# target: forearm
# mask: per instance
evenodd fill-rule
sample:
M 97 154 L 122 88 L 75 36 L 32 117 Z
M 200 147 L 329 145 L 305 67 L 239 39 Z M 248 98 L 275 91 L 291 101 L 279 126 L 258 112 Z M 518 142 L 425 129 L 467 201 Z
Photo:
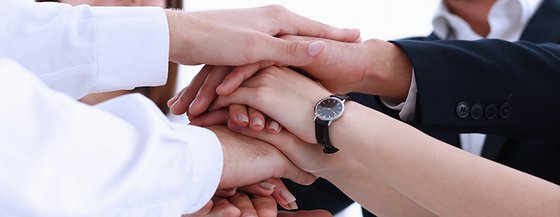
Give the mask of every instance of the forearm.
M 412 75 L 412 66 L 410 61 L 401 48 L 389 42 L 374 39 L 366 41 L 362 44 L 365 46 L 364 53 L 366 61 L 363 63 L 367 66 L 364 67 L 365 75 L 362 81 L 353 92 L 358 92 L 388 97 L 402 100 L 406 99 L 410 86 Z
M 336 171 L 330 171 L 322 176 L 342 190 L 347 195 L 367 209 L 378 216 L 387 217 L 413 217 L 436 216 L 436 215 L 393 188 L 393 187 L 382 181 L 369 170 L 368 166 L 359 162 L 350 155 L 347 159 L 340 161 Z
M 557 216 L 560 212 L 560 188 L 553 184 L 537 178 L 469 154 L 423 134 L 417 130 L 357 104 L 349 102 L 344 117 L 331 125 L 333 144 L 339 144 L 341 151 L 352 155 L 366 166 L 384 182 L 388 183 L 398 191 L 440 216 L 527 216 L 531 215 L 546 216 Z M 364 129 L 358 126 L 369 126 Z

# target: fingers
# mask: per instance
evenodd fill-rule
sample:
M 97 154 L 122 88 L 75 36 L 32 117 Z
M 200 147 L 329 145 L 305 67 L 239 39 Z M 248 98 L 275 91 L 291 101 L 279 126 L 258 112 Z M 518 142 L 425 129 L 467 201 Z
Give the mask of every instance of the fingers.
M 281 179 L 270 179 L 267 181 L 273 183 L 277 186 L 272 194 L 272 196 L 281 207 L 287 210 L 293 210 L 298 209 L 295 196 L 292 194 L 282 181 Z
M 188 108 L 194 99 L 200 88 L 204 83 L 209 72 L 212 70 L 213 66 L 206 65 L 202 68 L 200 72 L 196 74 L 190 84 L 181 91 L 176 98 L 170 107 L 170 111 L 175 115 L 179 115 L 187 112 Z
M 192 102 L 189 107 L 189 115 L 193 115 L 195 116 L 205 112 L 210 104 L 217 96 L 216 89 L 219 84 L 221 84 L 224 78 L 229 72 L 231 70 L 230 67 L 218 66 L 214 66 L 210 71 L 207 76 L 204 82 L 200 87 L 196 95 L 196 96 Z
M 296 199 L 289 190 L 280 179 L 275 178 L 271 178 L 260 183 L 247 186 L 239 188 L 239 190 L 245 192 L 261 196 L 272 196 L 276 202 L 283 208 L 287 210 L 292 210 L 297 209 Z
M 291 212 L 280 212 L 278 213 L 278 217 L 332 217 L 332 214 L 324 210 L 312 210 L 306 211 L 308 210 L 301 210 L 303 211 Z
M 228 198 L 233 196 L 237 193 L 237 189 L 236 188 L 233 188 L 229 189 L 220 189 L 216 191 L 215 196 L 224 198 Z
M 226 95 L 230 94 L 241 85 L 244 81 L 248 79 L 257 72 L 261 69 L 270 66 L 274 65 L 275 62 L 265 61 L 238 67 L 234 68 L 231 72 L 227 74 L 222 83 L 216 88 L 216 92 L 220 95 Z
M 284 130 L 276 134 L 255 131 L 245 127 L 238 127 L 228 124 L 228 127 L 234 131 L 241 134 L 267 142 L 274 146 L 300 168 L 305 171 L 320 176 L 321 172 L 325 172 L 328 165 L 327 160 L 333 156 L 325 156 L 322 151 L 322 146 L 315 144 L 310 144 L 305 142 L 287 130 Z
M 211 212 L 214 206 L 213 202 L 211 199 L 205 206 L 196 212 L 195 213 L 182 215 L 182 217 L 191 217 L 206 216 Z
M 245 192 L 256 195 L 264 196 L 268 196 L 272 195 L 276 188 L 276 185 L 271 182 L 275 179 L 267 179 L 269 180 L 262 181 L 262 182 L 239 188 L 239 190 Z
M 255 196 L 252 200 L 252 202 L 256 210 L 259 217 L 276 217 L 278 212 L 275 199 L 273 197 L 267 196 Z
M 274 176 L 277 177 L 281 177 L 289 179 L 299 184 L 304 185 L 309 185 L 313 183 L 316 179 L 316 177 L 306 172 L 305 172 L 296 166 L 292 163 L 288 161 L 286 168 L 283 172 L 281 170 L 279 174 L 280 175 Z
M 272 35 L 283 35 L 287 34 L 308 36 L 324 38 L 335 40 L 348 42 L 352 42 L 359 38 L 360 34 L 359 30 L 355 29 L 342 29 L 333 27 L 310 19 L 292 12 L 280 6 L 269 6 L 268 9 L 275 10 L 270 13 L 276 15 L 275 19 L 280 21 L 276 23 L 279 24 L 281 28 L 276 28 L 280 30 Z
M 180 95 L 184 92 L 186 88 L 183 89 L 175 94 L 176 95 L 172 97 L 172 98 L 167 101 L 167 105 L 170 109 L 175 102 L 176 102 Z
M 213 200 L 214 206 L 211 212 L 210 213 L 211 215 L 206 216 L 209 217 L 214 216 L 218 217 L 225 216 L 230 216 L 234 217 L 242 215 L 241 214 L 241 210 L 224 198 L 215 197 L 211 200 Z
M 274 120 L 270 118 L 267 118 L 267 122 L 266 126 L 267 132 L 274 134 L 276 134 L 280 132 L 282 128 L 282 127 L 279 123 Z
M 290 41 L 277 38 L 270 38 L 267 43 L 268 47 L 263 52 L 263 56 L 267 59 L 273 60 L 275 62 L 282 64 L 297 66 L 302 66 L 311 63 L 313 59 L 319 55 L 322 51 L 326 49 L 326 42 L 318 40 L 314 41 Z
M 249 125 L 249 118 L 247 106 L 239 104 L 232 104 L 228 106 L 229 110 L 229 117 L 233 122 L 236 125 L 241 127 L 245 127 Z
M 232 203 L 231 204 L 238 208 L 241 212 L 242 217 L 257 217 L 257 211 L 254 206 L 253 203 L 247 194 L 239 192 L 232 197 L 228 200 Z
M 314 37 L 323 38 L 340 41 L 347 42 L 353 42 L 357 41 L 360 37 L 360 31 L 357 29 L 341 29 L 309 19 L 297 14 L 293 13 L 289 18 L 289 22 L 284 22 L 289 24 L 296 25 L 295 28 L 288 28 L 282 29 L 286 32 L 281 32 L 277 35 L 284 35 L 288 34 Z
M 250 119 L 250 127 L 252 130 L 261 131 L 265 126 L 265 116 L 259 111 L 258 110 L 251 107 L 249 107 L 248 110 L 249 115 Z
M 212 104 L 209 109 L 210 110 L 214 110 L 222 108 L 233 104 L 246 105 L 254 107 L 253 103 L 250 99 L 254 97 L 255 95 L 253 88 L 241 87 L 239 87 L 235 92 L 231 94 L 226 97 L 218 97 Z M 236 118 L 237 117 L 232 117 L 231 119 L 235 120 Z M 231 110 L 230 112 L 230 116 L 231 118 Z
M 216 125 L 221 125 L 226 124 L 229 117 L 229 113 L 227 109 L 219 109 L 221 110 L 212 111 L 192 118 L 189 123 L 191 125 L 203 127 L 211 126 Z

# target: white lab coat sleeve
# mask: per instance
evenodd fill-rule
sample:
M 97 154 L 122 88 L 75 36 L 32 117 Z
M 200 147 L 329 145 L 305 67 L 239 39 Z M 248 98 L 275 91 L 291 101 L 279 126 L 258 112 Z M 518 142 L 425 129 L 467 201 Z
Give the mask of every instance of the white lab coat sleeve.
M 172 125 L 152 102 L 138 94 L 123 96 L 92 107 L 76 101 L 64 94 L 50 89 L 30 73 L 10 60 L 0 59 L 0 149 L 0 216 L 175 216 L 196 211 L 209 201 L 216 189 L 220 179 L 223 160 L 220 142 L 213 133 L 205 129 L 184 125 Z
M 142 86 L 155 86 L 162 85 L 166 82 L 169 50 L 169 30 L 164 10 L 156 7 L 92 7 L 84 5 L 73 7 L 67 4 L 51 3 L 37 3 L 18 0 L 0 0 L 0 56 L 12 59 L 31 71 L 51 88 L 65 93 L 77 99 L 89 93 L 126 89 Z

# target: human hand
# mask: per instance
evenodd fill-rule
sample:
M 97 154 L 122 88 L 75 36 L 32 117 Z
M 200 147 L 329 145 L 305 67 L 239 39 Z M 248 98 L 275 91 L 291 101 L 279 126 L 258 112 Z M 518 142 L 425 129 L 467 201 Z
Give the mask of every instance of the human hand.
M 287 130 L 283 130 L 277 134 L 272 134 L 264 132 L 260 132 L 252 130 L 246 127 L 240 127 L 236 125 L 229 124 L 228 127 L 234 131 L 241 134 L 264 141 L 273 145 L 297 166 L 303 170 L 312 174 L 317 177 L 329 177 L 329 174 L 334 174 L 338 173 L 338 170 L 342 170 L 347 165 L 356 163 L 354 159 L 343 153 L 338 153 L 335 155 L 327 155 L 323 153 L 323 148 L 319 145 L 305 142 Z
M 179 11 L 167 10 L 166 13 L 168 21 L 170 34 L 170 61 L 188 65 L 204 63 L 214 65 L 237 66 L 266 61 L 271 61 L 281 64 L 301 66 L 310 63 L 321 51 L 325 46 L 324 42 L 318 41 L 290 41 L 281 39 L 273 36 L 292 35 L 300 35 L 352 42 L 359 38 L 359 30 L 338 29 L 306 18 L 289 11 L 281 6 L 275 5 L 255 8 L 206 11 L 186 13 Z
M 351 92 L 358 92 L 389 97 L 397 99 L 405 99 L 409 91 L 412 74 L 412 67 L 410 61 L 403 51 L 394 44 L 384 41 L 373 39 L 360 43 L 349 43 L 323 39 L 328 48 L 321 52 L 311 63 L 297 67 L 309 76 L 318 81 L 328 90 L 333 93 L 344 94 Z M 271 65 L 265 62 L 260 63 L 242 66 L 231 69 L 233 71 L 222 78 L 224 82 L 216 87 L 216 93 L 220 95 L 226 95 L 232 92 L 245 80 L 249 78 L 260 69 Z M 319 40 L 316 38 L 289 35 L 281 37 L 284 39 L 298 41 L 305 40 Z M 206 97 L 203 93 L 202 97 Z
M 234 123 L 242 127 L 249 126 L 254 130 L 259 131 L 266 128 L 270 133 L 275 133 L 281 131 L 281 126 L 275 121 L 268 118 L 258 110 L 248 107 L 244 105 L 234 104 L 228 106 L 229 113 L 221 111 L 217 112 L 207 113 L 207 109 L 209 105 L 217 96 L 215 90 L 217 86 L 229 72 L 230 67 L 206 65 L 201 70 L 193 79 L 189 85 L 180 91 L 173 97 L 167 103 L 172 113 L 178 115 L 186 112 L 191 125 L 202 126 L 200 127 L 225 124 L 227 123 L 228 116 L 232 119 Z
M 404 100 L 408 94 L 412 77 L 412 65 L 402 50 L 392 43 L 374 39 L 359 43 L 348 43 L 322 39 L 329 47 L 323 51 L 309 64 L 297 67 L 309 76 L 318 81 L 328 90 L 333 93 L 345 94 L 351 92 L 359 92 Z M 223 68 L 219 77 L 215 75 L 205 80 L 197 79 L 200 81 L 191 83 L 191 93 L 181 97 L 181 103 L 175 103 L 171 108 L 174 114 L 179 114 L 187 111 L 197 114 L 205 112 L 209 104 L 215 99 L 217 94 L 222 95 L 227 95 L 234 91 L 240 84 L 262 68 L 275 64 L 271 62 L 262 62 L 233 68 Z M 283 36 L 282 38 L 288 40 L 318 40 L 314 38 L 295 36 Z M 199 88 L 201 86 L 206 88 Z
M 266 196 L 271 196 L 274 198 L 278 205 L 287 210 L 293 210 L 298 208 L 295 197 L 289 190 L 285 185 L 281 179 L 271 178 L 262 182 L 234 189 L 228 189 L 218 190 L 215 195 L 219 197 L 227 198 L 231 197 L 237 193 L 238 191 L 248 193 L 253 195 Z
M 224 156 L 224 163 L 222 176 L 217 189 L 227 189 L 245 186 L 263 181 L 269 178 L 287 178 L 301 184 L 307 185 L 312 183 L 315 179 L 315 177 L 301 170 L 294 165 L 279 151 L 271 145 L 261 141 L 235 133 L 224 126 L 213 126 L 208 128 L 216 134 L 222 144 L 222 148 Z
M 241 104 L 256 108 L 275 120 L 300 138 L 309 143 L 316 143 L 314 123 L 313 124 L 314 114 L 313 107 L 317 101 L 331 94 L 317 83 L 294 71 L 285 67 L 270 67 L 262 70 L 251 78 L 243 83 L 236 91 L 229 95 L 225 96 L 220 96 L 211 106 L 211 110 L 216 110 L 232 104 Z
M 250 216 L 277 217 L 277 209 L 276 202 L 272 196 L 262 196 L 258 195 L 254 196 L 250 196 L 242 192 L 237 192 L 231 197 L 226 198 L 218 197 L 214 197 L 200 210 L 192 214 L 183 215 L 182 217 L 221 217 L 226 216 L 230 217 L 245 216 Z
M 204 207 L 200 210 L 192 214 L 181 215 L 184 217 L 221 217 L 225 216 L 230 217 L 250 216 L 269 217 L 304 217 L 302 216 L 311 217 L 332 217 L 331 213 L 321 210 L 290 212 L 278 212 L 274 200 L 271 196 L 255 196 L 251 198 L 247 194 L 239 193 L 230 198 L 223 198 L 215 197 Z

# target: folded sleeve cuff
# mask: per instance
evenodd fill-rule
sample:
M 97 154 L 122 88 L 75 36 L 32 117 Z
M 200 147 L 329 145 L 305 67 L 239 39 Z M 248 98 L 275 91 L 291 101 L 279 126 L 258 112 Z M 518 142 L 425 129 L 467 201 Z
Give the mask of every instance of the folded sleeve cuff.
M 175 123 L 171 125 L 178 129 L 185 129 L 183 133 L 189 138 L 188 146 L 192 159 L 192 163 L 194 161 L 192 174 L 196 174 L 196 176 L 192 178 L 191 186 L 188 191 L 182 194 L 191 199 L 185 200 L 193 203 L 184 205 L 183 213 L 192 213 L 197 211 L 203 207 L 212 197 L 216 191 L 220 181 L 223 167 L 223 155 L 220 141 L 218 139 L 214 133 L 207 129 L 193 126 L 189 126 L 187 131 L 183 124 Z
M 93 18 L 95 22 L 95 32 L 97 40 L 97 54 L 98 64 L 97 77 L 98 83 L 93 91 L 98 92 L 125 89 L 130 89 L 140 86 L 157 86 L 165 84 L 167 78 L 169 47 L 169 33 L 167 21 L 165 13 L 163 9 L 155 7 L 93 7 Z
M 398 111 L 400 110 L 399 117 L 404 121 L 411 121 L 414 119 L 415 113 L 417 93 L 417 87 L 415 79 L 414 70 L 413 68 L 411 83 L 407 98 L 404 102 L 392 98 L 384 97 L 380 97 L 381 102 L 386 106 L 391 109 Z

